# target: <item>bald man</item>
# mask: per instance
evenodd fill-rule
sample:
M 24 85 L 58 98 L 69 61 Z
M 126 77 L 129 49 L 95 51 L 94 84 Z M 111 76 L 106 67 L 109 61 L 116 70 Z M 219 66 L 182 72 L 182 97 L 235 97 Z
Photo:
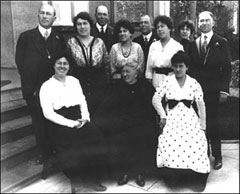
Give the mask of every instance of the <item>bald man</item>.
M 17 42 L 16 49 L 15 61 L 17 65 L 21 80 L 21 82 L 23 97 L 26 101 L 28 107 L 32 118 L 32 127 L 35 132 L 36 141 L 40 154 L 37 160 L 37 163 L 41 164 L 43 161 L 52 151 L 49 145 L 51 144 L 47 138 L 46 132 L 45 119 L 43 116 L 39 101 L 39 90 L 43 82 L 50 78 L 53 74 L 53 68 L 51 64 L 51 59 L 55 53 L 59 52 L 58 51 L 66 48 L 64 38 L 59 34 L 52 29 L 52 26 L 56 18 L 56 14 L 55 10 L 52 6 L 47 4 L 43 4 L 38 11 L 38 19 L 39 23 L 37 27 L 33 29 L 24 32 L 20 34 Z
M 206 107 L 206 132 L 208 140 L 211 145 L 212 154 L 215 159 L 213 167 L 216 171 L 222 167 L 222 160 L 221 145 L 220 132 L 218 122 L 222 118 L 219 118 L 219 106 L 226 101 L 229 94 L 229 86 L 231 75 L 231 62 L 229 48 L 227 40 L 213 32 L 213 28 L 215 24 L 214 18 L 212 13 L 208 11 L 204 11 L 199 14 L 198 19 L 198 27 L 202 34 L 190 45 L 189 50 L 189 54 L 191 58 L 191 65 L 189 69 L 189 74 L 193 77 L 197 79 L 201 85 L 204 93 L 204 99 Z
M 91 29 L 91 35 L 93 36 L 102 38 L 107 48 L 108 53 L 109 53 L 111 48 L 114 43 L 116 43 L 116 39 L 115 39 L 113 27 L 112 27 L 108 24 L 109 20 L 109 12 L 107 7 L 103 5 L 98 5 L 100 6 L 96 7 L 95 14 L 96 22 L 92 28 Z
M 134 37 L 133 41 L 136 42 L 141 45 L 142 48 L 144 53 L 145 63 L 145 70 L 146 68 L 146 64 L 149 51 L 149 50 L 151 43 L 159 39 L 156 33 L 153 32 L 152 27 L 152 18 L 148 15 L 143 15 L 140 19 L 140 23 L 139 25 L 141 33 L 142 34 L 135 38 Z

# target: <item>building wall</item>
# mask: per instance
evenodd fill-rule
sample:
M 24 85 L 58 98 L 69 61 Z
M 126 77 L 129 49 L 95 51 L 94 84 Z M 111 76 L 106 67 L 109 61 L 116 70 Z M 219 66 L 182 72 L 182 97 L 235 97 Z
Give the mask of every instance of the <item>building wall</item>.
M 11 10 L 11 6 L 10 2 L 5 1 L 1 1 L 1 67 L 6 67 L 10 68 L 14 67 L 14 47 L 13 30 L 13 26 Z

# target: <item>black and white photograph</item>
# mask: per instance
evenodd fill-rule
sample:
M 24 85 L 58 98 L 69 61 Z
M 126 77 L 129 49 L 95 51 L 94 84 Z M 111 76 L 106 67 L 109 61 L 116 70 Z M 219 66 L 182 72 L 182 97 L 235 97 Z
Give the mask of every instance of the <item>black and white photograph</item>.
M 3 0 L 1 4 L 1 193 L 239 193 L 239 1 L 179 1 L 173 0 L 159 1 L 11 1 Z

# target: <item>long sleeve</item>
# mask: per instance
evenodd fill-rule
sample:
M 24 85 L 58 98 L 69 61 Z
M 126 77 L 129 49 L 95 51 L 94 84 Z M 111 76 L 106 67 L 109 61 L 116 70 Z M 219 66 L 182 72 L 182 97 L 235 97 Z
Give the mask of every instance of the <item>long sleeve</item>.
M 229 85 L 231 77 L 231 60 L 229 48 L 228 41 L 225 39 L 224 38 L 221 46 L 222 60 L 223 58 L 221 69 L 221 78 L 220 83 L 221 81 L 220 87 L 220 91 L 224 92 L 229 93 Z
M 17 65 L 20 75 L 21 74 L 24 64 L 24 58 L 25 54 L 26 42 L 24 39 L 23 34 L 20 34 L 19 38 L 17 42 L 16 49 L 15 61 Z
M 144 54 L 142 49 L 140 45 L 139 46 L 137 50 L 138 56 L 138 65 L 139 63 L 141 68 L 140 71 L 143 72 L 144 72 Z
M 59 82 L 53 79 L 55 78 L 51 78 L 43 84 L 40 90 L 40 101 L 44 116 L 49 120 L 60 125 L 67 126 L 72 128 L 73 127 L 77 124 L 77 121 L 71 120 L 66 118 L 61 115 L 57 114 L 55 110 L 61 109 L 63 107 L 67 107 L 78 105 L 81 111 L 81 115 L 79 115 L 79 119 L 85 119 L 89 121 L 90 121 L 90 118 L 85 97 L 82 92 L 82 90 L 78 80 L 74 78 L 73 78 L 66 83 L 66 86 L 62 86 Z
M 147 60 L 145 75 L 146 78 L 148 79 L 152 79 L 153 73 L 153 62 L 152 58 L 153 59 L 152 55 L 154 48 L 154 43 L 152 44 L 151 45 L 149 49 L 149 52 Z
M 116 70 L 117 56 L 116 49 L 117 45 L 116 44 L 112 46 L 110 53 L 110 69 L 112 78 L 119 78 L 121 77 L 117 77 L 113 74 L 116 73 L 117 69 Z
M 205 131 L 206 127 L 206 110 L 204 101 L 196 101 L 197 106 L 198 110 L 198 115 L 200 115 L 200 125 L 201 129 L 204 129 Z
M 200 121 L 200 125 L 201 129 L 206 129 L 206 112 L 205 103 L 203 99 L 203 92 L 200 84 L 197 81 L 195 82 L 196 86 L 195 94 L 195 99 L 197 106 L 198 113 Z
M 159 114 L 161 118 L 166 118 L 166 113 L 163 107 L 162 102 L 163 97 L 165 94 L 165 90 L 166 88 L 164 80 L 163 82 L 161 82 L 159 86 L 156 89 L 156 91 L 152 99 L 152 103 L 154 107 L 158 114 L 158 116 Z

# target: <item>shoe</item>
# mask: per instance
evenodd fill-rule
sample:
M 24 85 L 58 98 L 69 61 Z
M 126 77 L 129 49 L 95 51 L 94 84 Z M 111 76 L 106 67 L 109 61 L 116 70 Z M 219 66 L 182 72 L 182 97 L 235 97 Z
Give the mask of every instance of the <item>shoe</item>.
M 118 185 L 122 185 L 127 184 L 129 179 L 127 174 L 124 174 L 118 181 Z
M 136 181 L 136 182 L 139 186 L 144 187 L 145 185 L 145 181 L 142 175 L 138 175 Z
M 220 170 L 218 169 L 222 168 L 222 159 L 215 159 L 214 163 L 214 167 L 212 167 L 216 170 Z
M 107 190 L 107 187 L 101 184 L 102 183 L 98 183 L 94 185 L 93 188 L 95 191 L 101 191 L 102 192 Z

